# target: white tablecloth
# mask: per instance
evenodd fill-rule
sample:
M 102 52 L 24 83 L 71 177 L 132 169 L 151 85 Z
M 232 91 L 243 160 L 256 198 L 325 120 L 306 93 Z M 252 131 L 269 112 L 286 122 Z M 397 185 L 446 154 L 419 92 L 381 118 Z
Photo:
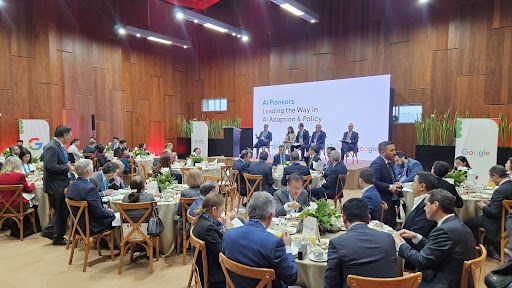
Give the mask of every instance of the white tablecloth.
M 34 192 L 36 196 L 35 197 L 38 203 L 38 207 L 37 211 L 40 221 L 40 223 L 41 227 L 45 227 L 48 224 L 49 220 L 48 214 L 49 212 L 49 203 L 47 194 L 43 192 L 43 186 L 42 182 L 37 182 L 35 185 L 35 190 Z
M 137 164 L 137 175 L 143 176 L 142 175 L 142 163 L 145 163 L 146 169 L 146 173 L 150 172 L 152 167 L 154 163 L 154 159 L 156 158 L 151 157 L 143 158 L 135 159 L 135 163 Z
M 312 174 L 311 187 L 311 189 L 320 187 L 320 181 L 319 181 L 323 176 L 320 174 L 316 174 L 314 175 Z M 281 189 L 282 187 L 281 183 L 282 177 L 282 175 L 278 175 L 275 173 L 273 173 L 274 182 L 273 187 L 277 189 Z

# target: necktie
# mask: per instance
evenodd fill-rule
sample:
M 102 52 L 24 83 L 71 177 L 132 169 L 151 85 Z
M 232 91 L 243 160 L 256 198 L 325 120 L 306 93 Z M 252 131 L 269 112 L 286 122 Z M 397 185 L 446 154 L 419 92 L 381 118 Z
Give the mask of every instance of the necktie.
M 285 157 L 281 156 L 281 164 L 285 163 L 284 162 L 284 159 L 283 158 Z
M 69 162 L 68 156 L 66 151 L 64 147 L 62 146 L 61 145 L 61 150 L 64 158 L 64 162 L 66 163 Z
M 263 135 L 263 137 L 265 137 L 266 139 L 267 134 L 266 130 Z
M 320 133 L 316 133 L 316 135 L 314 143 L 316 144 L 319 134 Z
M 302 132 L 303 131 L 299 131 L 298 134 L 299 143 L 302 144 L 303 143 Z
M 350 140 L 351 138 L 351 132 L 349 131 L 347 136 L 347 140 Z

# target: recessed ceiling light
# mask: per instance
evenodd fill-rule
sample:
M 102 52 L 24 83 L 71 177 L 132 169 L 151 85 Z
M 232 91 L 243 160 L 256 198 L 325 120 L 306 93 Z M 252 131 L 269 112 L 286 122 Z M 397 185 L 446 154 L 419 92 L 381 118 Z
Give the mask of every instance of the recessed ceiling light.
M 124 28 L 120 28 L 119 27 L 118 32 L 120 35 L 125 35 L 126 34 L 126 30 Z
M 430 1 L 428 0 L 420 0 L 418 1 L 420 4 L 424 4 Z
M 242 36 L 241 40 L 245 42 L 247 42 L 249 39 L 249 37 L 245 35 L 243 36 Z
M 136 34 L 136 37 L 141 37 L 141 35 L 140 34 Z
M 197 23 L 198 23 L 198 20 L 195 20 L 192 22 Z
M 185 17 L 184 13 L 180 12 L 179 11 L 176 15 L 176 18 L 179 19 L 184 19 Z

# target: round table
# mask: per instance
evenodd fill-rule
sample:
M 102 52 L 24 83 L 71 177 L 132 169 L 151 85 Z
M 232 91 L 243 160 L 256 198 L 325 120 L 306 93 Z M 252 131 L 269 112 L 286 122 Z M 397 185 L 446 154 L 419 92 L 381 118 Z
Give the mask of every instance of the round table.
M 41 227 L 44 227 L 48 224 L 49 220 L 49 203 L 47 194 L 43 192 L 43 183 L 41 182 L 36 182 L 34 192 L 36 200 L 38 204 L 37 212 L 40 220 L 40 223 Z
M 211 167 L 203 168 L 201 171 L 202 175 L 205 176 L 214 176 L 221 177 L 221 166 L 209 166 Z M 173 165 L 172 168 L 172 172 L 170 173 L 181 174 L 182 174 L 180 168 L 177 166 Z
M 322 174 L 312 174 L 314 173 L 310 174 L 312 175 L 311 186 L 310 184 L 311 189 L 320 187 L 320 182 L 319 180 L 323 177 Z M 281 182 L 282 178 L 282 175 L 278 175 L 275 173 L 273 173 L 273 177 L 274 181 L 273 187 L 278 190 L 282 188 Z
M 135 158 L 135 162 L 137 165 L 137 175 L 139 175 L 143 176 L 142 173 L 143 169 L 142 168 L 142 163 L 145 163 L 146 171 L 146 173 L 150 172 L 156 158 L 152 157 L 142 157 L 140 158 Z
M 162 221 L 165 228 L 163 232 L 160 236 L 160 253 L 164 256 L 168 255 L 174 250 L 175 240 L 175 209 L 176 203 L 172 197 L 170 201 L 159 201 L 157 206 L 159 216 Z M 119 196 L 114 197 L 108 202 L 110 208 L 117 212 L 118 212 L 117 207 L 115 207 L 115 203 L 121 203 L 123 194 Z M 120 231 L 119 227 L 116 227 L 116 237 L 116 243 L 119 244 L 120 242 Z

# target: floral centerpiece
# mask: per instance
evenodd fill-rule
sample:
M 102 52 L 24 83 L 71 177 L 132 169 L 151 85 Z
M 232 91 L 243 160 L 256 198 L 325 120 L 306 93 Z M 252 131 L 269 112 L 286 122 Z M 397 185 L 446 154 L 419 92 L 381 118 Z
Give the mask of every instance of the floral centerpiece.
M 10 148 L 6 148 L 2 153 L 3 157 L 6 157 L 10 155 L 11 153 L 9 149 Z
M 320 233 L 323 234 L 327 232 L 331 232 L 333 233 L 338 231 L 342 228 L 337 225 L 337 219 L 341 218 L 341 215 L 337 213 L 334 206 L 330 206 L 328 202 L 324 200 L 318 200 L 310 203 L 309 207 L 305 208 L 299 216 L 302 221 L 306 217 L 313 217 L 317 219 Z
M 108 143 L 110 144 L 105 147 L 105 151 L 108 152 L 112 151 L 112 147 L 110 143 Z
M 38 157 L 36 156 L 32 156 L 31 159 L 31 163 L 36 164 L 40 162 Z
M 175 182 L 175 177 L 171 176 L 170 172 L 168 170 L 167 172 L 161 173 L 154 177 L 152 178 L 158 183 L 158 187 L 160 191 L 162 191 L 169 187 L 170 185 L 177 184 L 176 180 Z
M 141 157 L 146 155 L 147 154 L 145 150 L 141 149 L 138 149 L 136 146 L 133 151 L 133 156 L 141 156 Z
M 285 167 L 289 166 L 289 164 L 290 166 L 292 162 L 290 161 L 286 161 L 281 164 L 282 165 Z
M 453 179 L 455 187 L 456 186 L 462 186 L 464 182 L 465 182 L 467 178 L 468 168 L 466 167 L 459 166 L 455 171 L 455 169 L 448 173 L 445 177 L 446 178 Z
M 197 156 L 191 155 L 191 158 L 190 156 L 192 163 L 193 164 L 198 163 L 202 163 L 204 160 L 204 158 L 200 156 Z

